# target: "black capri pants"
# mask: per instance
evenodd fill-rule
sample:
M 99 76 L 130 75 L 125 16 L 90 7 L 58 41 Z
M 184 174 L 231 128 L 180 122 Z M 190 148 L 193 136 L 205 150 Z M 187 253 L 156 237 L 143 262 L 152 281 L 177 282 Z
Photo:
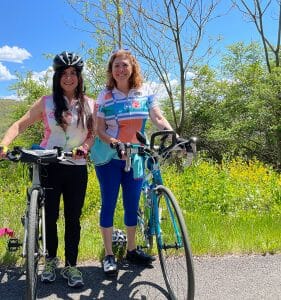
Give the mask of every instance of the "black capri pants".
M 58 164 L 50 164 L 45 167 L 42 173 L 42 184 L 45 189 L 46 195 L 45 203 L 46 213 L 46 245 L 48 252 L 48 257 L 53 258 L 57 256 L 58 241 L 57 222 L 59 216 L 60 200 L 62 195 L 64 206 L 65 229 L 64 234 L 65 258 L 65 265 L 75 266 L 77 262 L 79 244 L 80 240 L 80 230 L 81 232 L 80 220 L 86 192 L 88 176 L 86 165 L 67 165 L 56 163 Z

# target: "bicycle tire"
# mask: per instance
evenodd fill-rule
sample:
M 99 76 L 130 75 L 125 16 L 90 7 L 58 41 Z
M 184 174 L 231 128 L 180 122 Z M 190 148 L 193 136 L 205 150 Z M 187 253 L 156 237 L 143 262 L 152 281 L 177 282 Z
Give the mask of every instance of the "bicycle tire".
M 30 300 L 36 299 L 37 292 L 38 268 L 38 262 L 40 257 L 39 252 L 39 208 L 38 204 L 39 190 L 33 190 L 31 194 L 28 213 L 27 242 L 27 247 L 26 270 L 26 291 L 27 299 Z
M 155 192 L 157 196 L 158 210 L 158 220 L 154 221 L 159 224 L 160 230 L 156 237 L 158 253 L 163 276 L 169 293 L 172 300 L 179 299 L 183 299 L 194 300 L 195 284 L 193 263 L 192 254 L 184 218 L 180 208 L 174 196 L 170 190 L 164 186 L 160 185 L 156 188 Z M 182 242 L 180 243 L 175 231 L 177 231 Z

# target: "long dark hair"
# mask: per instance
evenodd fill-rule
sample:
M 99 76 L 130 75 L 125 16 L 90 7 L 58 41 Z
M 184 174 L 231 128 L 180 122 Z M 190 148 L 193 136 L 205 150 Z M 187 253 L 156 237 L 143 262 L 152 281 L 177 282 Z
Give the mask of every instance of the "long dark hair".
M 86 97 L 84 93 L 84 88 L 83 79 L 82 75 L 80 71 L 76 69 L 76 73 L 78 78 L 78 85 L 75 90 L 75 99 L 78 99 L 78 113 L 77 128 L 81 121 L 83 128 L 87 127 L 91 131 L 93 130 L 92 125 L 92 114 Z M 66 101 L 64 97 L 64 93 L 60 83 L 61 78 L 66 68 L 61 68 L 55 71 L 53 77 L 53 98 L 55 109 L 55 118 L 59 126 L 60 126 L 64 129 L 66 128 L 66 124 L 62 116 L 63 112 L 68 110 L 68 106 Z M 86 123 L 85 125 L 84 116 L 86 116 Z

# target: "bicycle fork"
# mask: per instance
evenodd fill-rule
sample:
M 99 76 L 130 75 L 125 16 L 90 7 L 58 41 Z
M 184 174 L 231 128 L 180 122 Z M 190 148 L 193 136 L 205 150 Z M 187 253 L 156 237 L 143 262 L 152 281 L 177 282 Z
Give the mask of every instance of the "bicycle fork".
M 165 195 L 163 195 L 164 199 L 172 225 L 173 231 L 175 235 L 175 243 L 169 245 L 164 243 L 163 242 L 161 227 L 162 215 L 162 211 L 161 207 L 158 206 L 158 197 L 159 193 L 157 190 L 157 186 L 154 190 L 153 196 L 156 198 L 153 201 L 154 204 L 153 211 L 154 216 L 153 219 L 155 223 L 154 227 L 155 229 L 155 234 L 157 238 L 157 242 L 159 243 L 160 248 L 165 250 L 173 248 L 178 249 L 182 247 L 183 245 L 182 239 L 179 230 L 174 214 L 170 201 L 167 200 Z
M 44 258 L 47 254 L 46 245 L 46 233 L 45 212 L 45 208 L 43 196 L 43 192 L 42 188 L 39 188 L 38 209 L 38 242 L 39 244 L 41 240 L 41 247 L 38 247 L 38 253 L 34 253 L 35 256 L 44 256 Z M 25 215 L 24 228 L 24 235 L 22 253 L 22 257 L 26 257 L 27 253 L 27 249 L 28 229 L 28 213 L 27 211 Z M 30 189 L 32 190 L 28 192 L 28 204 L 29 206 L 30 198 L 33 189 Z

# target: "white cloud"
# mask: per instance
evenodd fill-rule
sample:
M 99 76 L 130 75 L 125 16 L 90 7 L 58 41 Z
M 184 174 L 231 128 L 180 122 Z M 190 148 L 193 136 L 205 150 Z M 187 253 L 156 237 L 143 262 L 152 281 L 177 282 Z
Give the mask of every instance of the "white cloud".
M 16 79 L 16 76 L 12 75 L 6 67 L 0 62 L 0 81 L 6 81 L 14 79 Z
M 187 72 L 186 74 L 186 78 L 189 79 L 193 79 L 196 75 L 192 72 Z
M 160 100 L 169 98 L 165 87 L 163 83 L 158 83 L 154 81 L 148 81 L 144 83 L 144 87 L 147 88 L 157 94 L 157 96 Z M 176 79 L 172 79 L 171 81 L 170 79 L 170 83 L 172 90 L 173 90 L 178 87 L 179 83 Z
M 50 67 L 45 70 L 40 72 L 33 72 L 32 75 L 32 79 L 37 82 L 41 82 L 47 78 L 47 82 L 46 82 L 48 87 L 51 87 L 52 85 L 53 69 L 54 68 Z
M 144 83 L 144 88 L 150 90 L 154 93 L 158 95 L 156 96 L 160 99 L 165 99 L 169 96 L 168 95 L 164 86 L 162 83 L 158 83 L 153 81 L 148 81 Z
M 20 48 L 16 46 L 10 47 L 6 45 L 0 48 L 0 61 L 6 61 L 10 62 L 21 63 L 25 60 L 30 58 L 32 56 L 26 49 Z
M 22 99 L 18 96 L 15 94 L 10 94 L 12 95 L 0 96 L 0 100 L 1 98 L 0 102 L 2 100 L 6 100 L 4 99 L 10 100 L 21 101 Z

